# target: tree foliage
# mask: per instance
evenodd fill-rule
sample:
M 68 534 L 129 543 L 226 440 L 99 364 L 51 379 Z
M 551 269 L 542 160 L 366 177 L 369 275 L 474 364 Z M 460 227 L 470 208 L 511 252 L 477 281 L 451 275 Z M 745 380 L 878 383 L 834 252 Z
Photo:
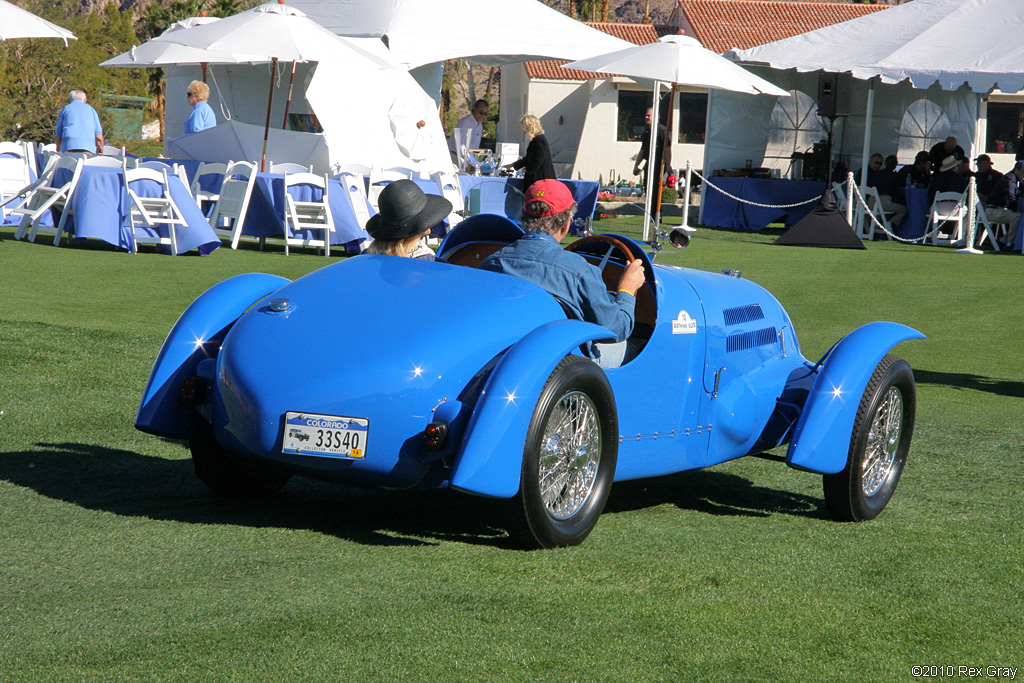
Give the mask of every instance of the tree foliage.
M 81 16 L 72 16 L 72 6 L 40 0 L 21 0 L 20 6 L 71 31 L 79 39 L 66 46 L 58 39 L 16 39 L 0 43 L 0 121 L 0 139 L 15 140 L 26 139 L 47 143 L 54 140 L 54 124 L 61 108 L 67 104 L 67 94 L 72 88 L 87 91 L 90 103 L 96 108 L 105 127 L 110 119 L 105 102 L 110 95 L 146 95 L 145 76 L 135 70 L 100 68 L 100 63 L 127 50 L 138 42 L 129 14 L 121 12 L 112 2 L 100 10 Z

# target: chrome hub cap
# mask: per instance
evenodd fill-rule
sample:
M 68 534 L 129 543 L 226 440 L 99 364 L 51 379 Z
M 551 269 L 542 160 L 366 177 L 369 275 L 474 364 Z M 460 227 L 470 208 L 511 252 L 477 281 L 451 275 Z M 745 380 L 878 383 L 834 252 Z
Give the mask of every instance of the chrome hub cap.
M 867 440 L 861 475 L 862 489 L 865 496 L 872 496 L 882 487 L 892 474 L 900 439 L 903 414 L 903 406 L 902 395 L 896 387 L 890 387 L 875 413 L 873 417 Z
M 588 396 L 580 392 L 571 392 L 561 397 L 549 416 L 541 442 L 542 446 L 539 461 L 539 478 L 541 498 L 549 514 L 558 519 L 567 519 L 580 510 L 588 499 L 595 484 L 601 450 L 599 423 L 595 406 Z

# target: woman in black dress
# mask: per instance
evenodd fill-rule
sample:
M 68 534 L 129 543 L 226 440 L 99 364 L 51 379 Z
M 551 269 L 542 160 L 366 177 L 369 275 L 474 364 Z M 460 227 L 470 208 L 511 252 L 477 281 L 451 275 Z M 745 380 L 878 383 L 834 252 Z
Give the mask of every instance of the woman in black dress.
M 509 165 L 515 170 L 524 169 L 523 189 L 524 193 L 534 182 L 547 179 L 556 179 L 548 143 L 539 119 L 535 115 L 528 114 L 519 119 L 525 133 L 530 140 L 525 156 Z

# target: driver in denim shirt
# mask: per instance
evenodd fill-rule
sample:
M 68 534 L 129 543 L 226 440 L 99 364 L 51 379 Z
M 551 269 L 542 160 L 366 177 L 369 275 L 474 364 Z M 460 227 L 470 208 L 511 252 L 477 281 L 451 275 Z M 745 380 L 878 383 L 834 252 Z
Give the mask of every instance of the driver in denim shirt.
M 633 330 L 635 295 L 645 279 L 642 263 L 639 259 L 632 260 L 624 270 L 615 293 L 608 292 L 599 269 L 586 261 L 582 256 L 565 251 L 558 244 L 568 234 L 576 205 L 569 189 L 558 180 L 541 180 L 530 186 L 524 198 L 521 224 L 527 234 L 515 242 L 499 250 L 483 261 L 480 268 L 513 275 L 535 283 L 556 297 L 570 309 L 576 318 L 597 324 L 610 330 L 616 337 L 616 344 L 594 344 L 587 347 L 588 354 L 602 368 L 616 367 L 623 362 L 626 351 L 625 340 Z

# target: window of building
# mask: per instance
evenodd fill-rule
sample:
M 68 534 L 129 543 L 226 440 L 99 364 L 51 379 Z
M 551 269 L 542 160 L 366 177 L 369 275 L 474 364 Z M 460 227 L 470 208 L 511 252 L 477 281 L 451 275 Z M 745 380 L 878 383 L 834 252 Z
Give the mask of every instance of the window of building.
M 987 106 L 987 130 L 985 152 L 990 153 L 1017 153 L 1017 140 L 1024 131 L 1024 103 L 989 102 Z
M 645 114 L 647 109 L 651 107 L 652 97 L 650 93 L 640 91 L 620 90 L 618 94 L 618 110 L 617 141 L 622 142 L 640 141 L 645 127 Z
M 679 129 L 678 142 L 685 144 L 703 144 L 705 140 L 706 120 L 708 101 L 707 93 L 677 93 L 679 105 Z

